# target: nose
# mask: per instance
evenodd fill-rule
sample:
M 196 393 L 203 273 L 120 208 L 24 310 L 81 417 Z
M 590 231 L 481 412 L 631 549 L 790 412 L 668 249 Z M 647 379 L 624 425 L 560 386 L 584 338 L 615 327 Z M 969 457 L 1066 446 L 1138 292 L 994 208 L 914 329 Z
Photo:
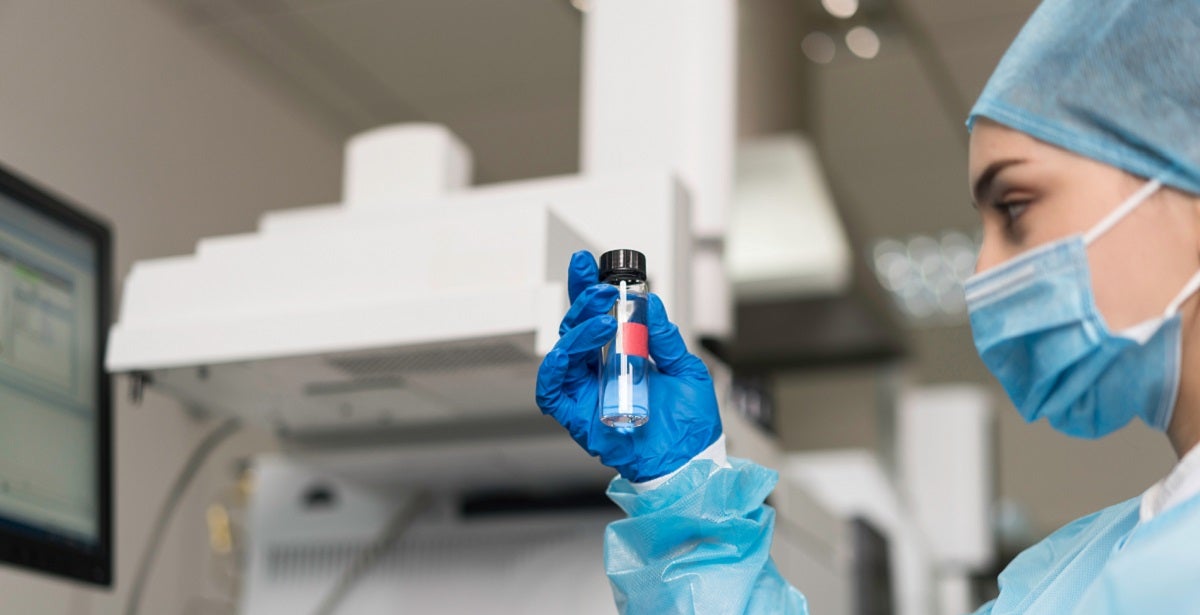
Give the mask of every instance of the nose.
M 1003 262 L 1009 257 L 1004 250 L 994 247 L 1003 243 L 993 240 L 990 236 L 990 234 L 985 226 L 976 261 L 974 273 L 979 274 Z
M 977 256 L 974 270 L 974 274 L 977 275 L 985 271 L 989 268 L 991 264 L 985 263 L 982 248 L 980 252 Z
M 1014 256 L 1018 252 L 1007 237 L 1003 228 L 988 220 L 984 220 L 982 224 L 983 228 L 979 242 L 979 252 L 976 256 L 976 269 L 974 273 L 981 274 L 985 271 L 1003 263 Z
M 983 233 L 983 239 L 979 241 L 979 252 L 976 258 L 976 269 L 973 273 L 980 274 L 987 270 L 1002 264 L 1019 253 L 1002 237 L 1003 231 L 992 231 L 984 224 Z

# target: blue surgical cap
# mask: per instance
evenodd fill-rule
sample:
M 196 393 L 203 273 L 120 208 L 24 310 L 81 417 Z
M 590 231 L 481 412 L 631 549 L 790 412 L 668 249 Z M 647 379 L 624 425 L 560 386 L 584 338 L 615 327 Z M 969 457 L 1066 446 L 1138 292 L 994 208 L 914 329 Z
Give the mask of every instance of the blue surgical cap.
M 968 129 L 982 116 L 1057 146 L 1144 177 L 1161 179 L 1165 184 L 1200 195 L 1200 0 L 1045 0 L 1033 14 L 1002 59 L 968 117 Z

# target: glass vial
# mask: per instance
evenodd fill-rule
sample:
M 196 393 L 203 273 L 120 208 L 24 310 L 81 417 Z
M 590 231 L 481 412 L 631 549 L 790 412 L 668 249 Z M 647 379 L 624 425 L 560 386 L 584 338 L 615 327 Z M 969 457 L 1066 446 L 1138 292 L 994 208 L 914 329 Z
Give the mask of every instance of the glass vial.
M 627 430 L 645 425 L 649 417 L 648 375 L 649 371 L 647 312 L 648 289 L 644 254 L 633 250 L 614 250 L 601 255 L 599 261 L 600 281 L 618 287 L 619 295 L 610 313 L 618 323 L 617 333 L 612 341 L 602 348 L 599 366 L 599 415 L 602 422 L 611 427 Z

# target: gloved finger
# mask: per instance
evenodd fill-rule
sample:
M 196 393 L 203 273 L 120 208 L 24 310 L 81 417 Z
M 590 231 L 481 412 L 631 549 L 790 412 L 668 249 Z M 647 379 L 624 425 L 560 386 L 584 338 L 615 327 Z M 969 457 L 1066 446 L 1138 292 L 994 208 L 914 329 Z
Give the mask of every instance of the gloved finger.
M 689 352 L 677 326 L 669 320 L 665 307 L 659 297 L 653 293 L 648 296 L 648 309 L 647 316 L 649 335 L 649 353 L 659 371 L 664 374 L 673 376 L 694 375 L 707 375 L 707 368 L 699 358 Z
M 598 267 L 595 259 L 591 253 L 585 250 L 575 252 L 572 256 L 568 269 L 568 292 L 569 300 L 573 305 L 581 293 L 589 287 L 599 282 L 599 276 Z
M 568 354 L 556 348 L 551 350 L 544 358 L 539 368 L 537 377 L 535 399 L 538 406 L 544 413 L 549 414 L 555 412 L 562 402 L 564 380 L 570 361 Z
M 580 373 L 588 370 L 586 363 L 587 355 L 594 353 L 607 343 L 612 340 L 616 332 L 616 322 L 611 316 L 604 314 L 585 321 L 562 337 L 544 359 L 539 369 L 536 391 L 536 396 L 539 407 L 548 412 L 561 403 L 563 395 L 569 395 L 570 385 L 578 382 Z
M 595 284 L 580 293 L 560 323 L 559 334 L 563 335 L 584 321 L 609 312 L 618 298 L 619 290 L 614 286 L 607 284 Z
M 563 351 L 572 356 L 596 351 L 614 338 L 616 331 L 616 320 L 608 314 L 602 314 L 584 321 L 563 335 L 556 344 L 555 348 Z
M 595 379 L 600 348 L 615 338 L 617 326 L 615 319 L 606 313 L 584 321 L 561 338 L 556 345 L 557 348 L 567 353 L 571 359 L 564 376 L 564 386 L 569 390 L 577 389 L 587 381 Z

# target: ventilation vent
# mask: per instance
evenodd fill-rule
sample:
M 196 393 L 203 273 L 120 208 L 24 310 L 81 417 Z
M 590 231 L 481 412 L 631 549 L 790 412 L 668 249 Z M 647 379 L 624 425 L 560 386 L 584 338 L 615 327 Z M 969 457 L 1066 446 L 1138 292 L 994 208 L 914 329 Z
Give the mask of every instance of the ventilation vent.
M 340 395 L 384 391 L 391 391 L 404 388 L 404 381 L 396 377 L 386 377 L 382 378 L 364 378 L 346 382 L 322 382 L 310 383 L 305 386 L 305 394 L 309 396 Z
M 499 366 L 530 362 L 535 358 L 510 342 L 487 342 L 467 345 L 430 347 L 405 350 L 383 354 L 361 355 L 350 357 L 334 357 L 327 360 L 331 365 L 355 377 L 375 377 L 412 372 L 447 371 L 474 368 L 485 366 Z
M 371 576 L 386 576 L 408 573 L 415 570 L 448 569 L 463 565 L 485 565 L 500 569 L 540 552 L 576 543 L 590 544 L 598 538 L 596 527 L 586 526 L 545 530 L 536 529 L 496 532 L 469 532 L 406 537 L 383 553 L 371 568 Z M 367 544 L 362 542 L 315 543 L 279 545 L 268 548 L 268 578 L 273 582 L 310 582 L 316 578 L 326 578 L 344 571 Z
M 352 560 L 366 545 L 355 543 L 312 543 L 314 544 L 293 545 L 270 548 L 268 555 L 269 576 L 274 580 L 282 580 L 296 578 L 309 578 L 329 575 L 348 566 Z

